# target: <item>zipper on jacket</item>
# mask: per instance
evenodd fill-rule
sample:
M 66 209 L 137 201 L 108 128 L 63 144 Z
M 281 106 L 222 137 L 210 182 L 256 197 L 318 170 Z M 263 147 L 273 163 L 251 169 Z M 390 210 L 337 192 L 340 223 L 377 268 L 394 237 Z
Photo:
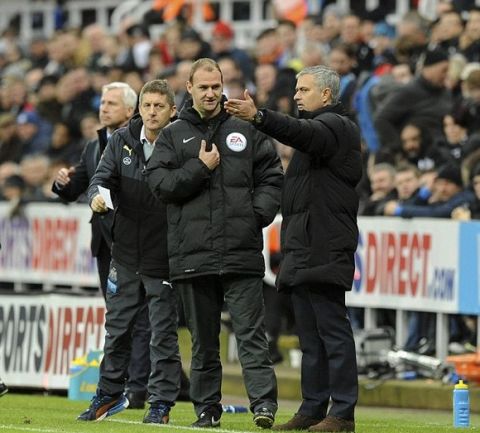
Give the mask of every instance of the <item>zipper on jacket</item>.
M 226 251 L 225 230 L 225 224 L 222 224 L 222 250 L 219 255 L 219 265 L 220 263 L 219 275 L 224 275 L 224 256 Z M 220 177 L 220 190 L 222 201 L 222 221 L 226 221 L 225 218 L 225 202 L 223 182 L 223 171 L 221 168 L 221 163 L 215 168 L 220 172 L 216 175 Z M 214 137 L 220 127 L 224 122 L 219 122 L 213 123 L 209 123 L 207 129 L 208 127 L 208 134 L 207 138 L 209 143 L 214 143 Z M 210 186 L 210 216 L 212 223 L 212 230 L 213 228 L 213 214 L 212 203 L 213 205 L 212 197 L 213 195 L 211 185 Z M 220 146 L 217 146 L 218 150 L 220 154 Z

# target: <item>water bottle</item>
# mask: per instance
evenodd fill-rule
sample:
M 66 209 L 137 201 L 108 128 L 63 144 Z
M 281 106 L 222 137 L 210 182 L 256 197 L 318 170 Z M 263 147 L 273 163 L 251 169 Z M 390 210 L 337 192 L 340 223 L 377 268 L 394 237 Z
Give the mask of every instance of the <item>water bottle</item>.
M 454 427 L 469 427 L 470 415 L 470 411 L 469 392 L 468 385 L 463 382 L 463 380 L 459 380 L 459 382 L 454 386 L 453 397 L 453 405 Z
M 223 412 L 226 413 L 247 413 L 248 411 L 247 407 L 243 406 L 231 405 L 222 405 Z

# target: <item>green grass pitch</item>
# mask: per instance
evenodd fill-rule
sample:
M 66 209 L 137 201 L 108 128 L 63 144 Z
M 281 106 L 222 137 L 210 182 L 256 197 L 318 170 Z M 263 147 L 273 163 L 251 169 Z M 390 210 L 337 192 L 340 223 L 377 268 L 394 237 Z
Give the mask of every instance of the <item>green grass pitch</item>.
M 128 410 L 99 422 L 78 422 L 75 417 L 88 406 L 88 402 L 71 401 L 64 397 L 36 395 L 26 395 L 10 393 L 0 399 L 0 432 L 63 433 L 123 433 L 150 432 L 160 428 L 172 433 L 189 433 L 200 430 L 189 427 L 195 418 L 191 403 L 178 403 L 172 410 L 169 425 L 163 426 L 142 424 L 143 410 Z M 467 429 L 456 429 L 452 427 L 452 413 L 445 412 L 382 408 L 370 408 L 358 407 L 356 417 L 356 433 L 440 433 L 470 431 L 480 431 L 480 415 L 471 416 L 471 427 Z M 219 428 L 211 429 L 213 433 L 230 433 L 261 432 L 252 424 L 252 414 L 224 414 Z M 281 402 L 277 417 L 277 422 L 284 422 L 296 411 L 299 402 Z M 224 398 L 225 403 L 239 404 L 238 396 L 233 403 Z

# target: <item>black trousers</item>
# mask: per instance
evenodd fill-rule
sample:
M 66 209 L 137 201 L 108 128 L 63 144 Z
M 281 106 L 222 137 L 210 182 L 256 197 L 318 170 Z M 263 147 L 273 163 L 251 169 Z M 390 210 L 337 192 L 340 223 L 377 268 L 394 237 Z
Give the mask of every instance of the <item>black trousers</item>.
M 222 368 L 220 358 L 220 344 L 219 339 L 221 310 L 225 302 L 232 319 L 232 323 L 237 343 L 239 359 L 241 364 L 246 389 L 252 413 L 262 407 L 269 408 L 274 414 L 277 409 L 277 385 L 276 378 L 270 358 L 264 324 L 263 282 L 261 277 L 238 275 L 210 275 L 184 280 L 175 281 L 175 285 L 179 290 L 182 298 L 187 324 L 192 337 L 192 356 L 190 380 L 190 396 L 193 402 L 196 414 L 200 415 L 206 408 L 215 407 L 221 415 L 221 394 Z
M 128 379 L 126 385 L 127 392 L 146 393 L 149 375 L 151 370 L 149 349 L 151 334 L 147 302 L 145 301 L 144 305 L 138 313 L 135 322 L 132 333 L 132 347 L 130 363 L 128 369 Z M 107 281 L 110 267 L 111 257 L 110 250 L 106 242 L 102 240 L 97 256 L 97 266 L 100 282 L 100 286 L 104 299 L 106 299 Z
M 112 260 L 111 268 L 116 268 L 116 281 L 112 281 L 113 285 L 108 285 L 106 301 L 107 310 L 105 326 L 106 330 L 104 349 L 104 356 L 100 366 L 100 373 L 99 388 L 105 393 L 111 395 L 122 393 L 125 389 L 125 383 L 132 352 L 132 332 L 138 316 L 143 310 L 147 301 L 152 333 L 150 343 L 150 353 L 151 373 L 148 381 L 149 403 L 156 403 L 160 402 L 173 405 L 177 398 L 179 392 L 181 367 L 177 334 L 177 293 L 168 282 L 160 278 L 145 276 L 126 268 Z
M 323 285 L 315 287 L 296 287 L 292 293 L 292 301 L 295 313 L 296 327 L 302 352 L 301 376 L 302 402 L 298 413 L 322 420 L 327 414 L 330 399 L 331 405 L 328 414 L 334 416 L 350 420 L 354 420 L 354 410 L 358 397 L 358 383 L 355 345 L 352 331 L 345 304 L 345 293 L 341 288 Z

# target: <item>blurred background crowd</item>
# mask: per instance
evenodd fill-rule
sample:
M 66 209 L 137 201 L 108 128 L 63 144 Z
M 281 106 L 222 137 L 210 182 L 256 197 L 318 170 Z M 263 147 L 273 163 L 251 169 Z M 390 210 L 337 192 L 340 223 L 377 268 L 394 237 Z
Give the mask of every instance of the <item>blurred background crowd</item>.
M 364 178 L 358 188 L 360 199 L 359 215 L 475 219 L 480 216 L 480 8 L 474 0 L 409 1 L 407 11 L 399 16 L 396 0 L 372 1 L 259 1 L 265 16 L 273 25 L 262 29 L 250 28 L 250 43 L 238 43 L 236 21 L 249 20 L 248 4 L 238 3 L 232 22 L 220 19 L 218 2 L 202 2 L 200 15 L 207 26 L 195 26 L 193 18 L 197 2 L 149 0 L 151 7 L 141 20 L 124 19 L 116 31 L 87 18 L 81 26 L 72 26 L 66 11 L 69 0 L 57 1 L 53 11 L 55 31 L 49 35 L 36 30 L 29 39 L 21 36 L 19 17 L 13 16 L 0 32 L 0 200 L 11 202 L 11 215 L 21 212 L 22 204 L 34 201 L 58 201 L 50 188 L 58 169 L 76 164 L 86 142 L 96 137 L 101 86 L 113 81 L 125 81 L 138 92 L 147 80 L 166 78 L 175 90 L 177 108 L 181 108 L 187 96 L 185 86 L 192 62 L 201 57 L 210 57 L 217 60 L 223 73 L 225 95 L 234 98 L 242 97 L 245 88 L 249 89 L 258 106 L 293 114 L 297 111 L 293 100 L 296 73 L 306 66 L 325 64 L 336 70 L 341 78 L 341 100 L 358 124 L 362 133 L 364 157 Z M 406 344 L 407 349 L 433 353 L 433 316 L 426 313 L 412 313 L 412 331 Z M 451 320 L 451 343 L 459 343 L 461 349 L 476 340 L 474 318 L 458 317 Z M 273 311 L 267 317 L 273 335 L 286 326 L 278 321 L 278 308 L 286 308 L 275 298 Z M 283 164 L 287 168 L 291 149 L 276 142 Z M 352 310 L 352 322 L 357 329 L 363 327 L 361 311 Z M 380 319 L 383 324 L 395 324 L 386 311 Z

